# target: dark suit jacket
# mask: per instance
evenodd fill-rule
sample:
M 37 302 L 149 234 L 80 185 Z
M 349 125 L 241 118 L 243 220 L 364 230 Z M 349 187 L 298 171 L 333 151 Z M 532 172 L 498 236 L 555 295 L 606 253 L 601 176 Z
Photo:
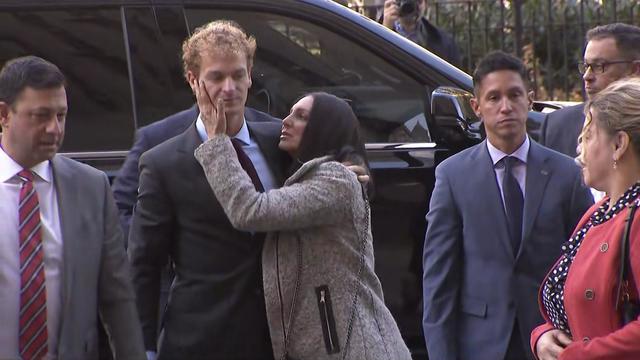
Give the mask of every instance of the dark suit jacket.
M 514 254 L 508 233 L 507 221 L 492 162 L 485 141 L 447 159 L 436 168 L 436 181 L 427 218 L 428 225 L 425 239 L 423 265 L 424 314 L 423 326 L 429 357 L 433 360 L 492 360 L 504 358 L 516 318 L 518 322 L 522 344 L 527 344 L 532 329 L 542 322 L 537 305 L 538 288 L 547 271 L 560 254 L 561 244 L 569 237 L 584 211 L 592 204 L 591 194 L 583 184 L 579 169 L 571 159 L 531 141 L 527 164 L 522 243 L 518 253 Z
M 584 121 L 584 103 L 560 109 L 548 114 L 542 124 L 540 139 L 540 143 L 545 146 L 571 157 L 576 157 L 577 139 L 582 129 Z
M 198 107 L 195 105 L 190 108 L 169 116 L 163 119 L 143 127 L 137 130 L 134 143 L 127 156 L 112 186 L 115 200 L 119 210 L 121 226 L 125 235 L 125 242 L 129 232 L 129 228 L 134 206 L 137 198 L 139 173 L 138 170 L 140 156 L 146 151 L 167 140 L 184 132 L 194 121 L 198 115 Z M 245 108 L 245 118 L 249 121 L 272 121 L 275 119 L 270 116 L 250 108 Z
M 145 359 L 142 337 L 131 284 L 129 268 L 124 247 L 123 235 L 119 227 L 117 212 L 106 175 L 100 171 L 57 154 L 51 161 L 57 195 L 63 242 L 62 302 L 58 352 L 58 359 L 98 359 L 98 312 L 107 331 L 112 348 L 115 352 L 115 359 Z
M 158 359 L 268 359 L 273 357 L 266 319 L 260 261 L 262 241 L 255 239 L 251 241 L 252 234 L 234 229 L 212 192 L 201 167 L 194 157 L 194 150 L 202 143 L 193 124 L 186 131 L 146 152 L 140 159 L 140 184 L 137 206 L 132 220 L 129 244 L 129 253 L 146 348 L 153 351 L 158 340 Z M 262 122 L 247 122 L 250 132 L 258 143 L 278 181 L 282 181 L 281 165 L 286 161 L 277 147 L 282 123 L 261 113 Z M 160 336 L 156 337 L 160 275 L 169 257 L 174 268 L 175 277 L 171 287 Z
M 138 169 L 139 158 L 144 152 L 169 139 L 184 132 L 194 121 L 198 115 L 198 109 L 195 105 L 190 108 L 177 113 L 141 128 L 136 131 L 134 144 L 128 153 L 126 159 L 112 185 L 114 196 L 119 212 L 121 226 L 126 237 L 128 236 L 132 213 L 137 198 L 139 174 Z

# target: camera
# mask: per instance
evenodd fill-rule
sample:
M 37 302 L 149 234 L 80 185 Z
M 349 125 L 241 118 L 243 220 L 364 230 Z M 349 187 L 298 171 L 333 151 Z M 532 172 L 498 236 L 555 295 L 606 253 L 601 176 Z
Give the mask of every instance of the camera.
M 399 16 L 402 17 L 412 15 L 416 13 L 418 9 L 416 2 L 416 0 L 396 0 L 396 3 L 399 9 Z

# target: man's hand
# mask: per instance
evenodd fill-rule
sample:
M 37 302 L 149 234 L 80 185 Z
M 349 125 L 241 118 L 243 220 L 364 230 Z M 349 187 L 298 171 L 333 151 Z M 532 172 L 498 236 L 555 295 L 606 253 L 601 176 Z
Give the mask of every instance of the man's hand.
M 354 165 L 349 162 L 344 162 L 343 165 L 345 165 L 348 169 L 356 174 L 358 181 L 362 184 L 366 184 L 368 183 L 370 179 L 365 167 L 364 167 L 360 165 Z
M 198 106 L 200 112 L 200 116 L 204 124 L 208 137 L 210 138 L 217 134 L 222 134 L 226 133 L 227 127 L 227 122 L 225 112 L 224 102 L 221 98 L 217 99 L 216 103 L 214 104 L 205 86 L 203 81 L 194 80 L 193 88 L 195 89 L 195 93 Z
M 395 30 L 394 27 L 395 22 L 399 19 L 399 8 L 396 3 L 396 0 L 385 0 L 383 14 L 383 25 L 391 30 Z
M 544 333 L 538 340 L 536 344 L 536 351 L 537 355 L 540 360 L 556 360 L 565 347 L 569 345 L 572 341 L 568 334 L 560 330 L 555 329 Z

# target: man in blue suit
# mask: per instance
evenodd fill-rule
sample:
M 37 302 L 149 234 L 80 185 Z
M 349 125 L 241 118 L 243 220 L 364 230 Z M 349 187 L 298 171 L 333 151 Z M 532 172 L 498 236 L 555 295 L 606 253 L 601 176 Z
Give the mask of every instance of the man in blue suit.
M 484 123 L 487 140 L 451 157 L 436 167 L 436 182 L 427 217 L 428 224 L 423 255 L 424 332 L 430 360 L 485 360 L 534 358 L 527 346 L 531 330 L 541 322 L 537 302 L 538 287 L 547 271 L 560 254 L 561 244 L 568 239 L 580 217 L 592 203 L 592 197 L 583 183 L 579 169 L 570 158 L 541 146 L 527 136 L 525 123 L 532 101 L 527 91 L 526 69 L 520 60 L 501 52 L 488 54 L 481 62 L 473 75 L 475 96 L 472 103 L 474 110 Z

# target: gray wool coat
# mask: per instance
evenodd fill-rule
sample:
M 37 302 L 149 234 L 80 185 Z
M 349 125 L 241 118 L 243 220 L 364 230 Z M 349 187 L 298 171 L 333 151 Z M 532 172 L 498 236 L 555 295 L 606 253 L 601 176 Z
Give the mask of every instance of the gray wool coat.
M 202 166 L 214 193 L 234 227 L 247 231 L 268 232 L 262 253 L 263 282 L 267 315 L 275 359 L 283 359 L 285 342 L 291 359 L 382 359 L 399 360 L 411 358 L 394 319 L 384 303 L 381 285 L 374 271 L 374 259 L 368 205 L 363 197 L 362 188 L 355 175 L 343 165 L 326 157 L 314 159 L 306 163 L 286 181 L 282 188 L 262 193 L 256 191 L 249 177 L 240 165 L 227 135 L 218 135 L 202 144 L 195 152 L 195 156 Z

